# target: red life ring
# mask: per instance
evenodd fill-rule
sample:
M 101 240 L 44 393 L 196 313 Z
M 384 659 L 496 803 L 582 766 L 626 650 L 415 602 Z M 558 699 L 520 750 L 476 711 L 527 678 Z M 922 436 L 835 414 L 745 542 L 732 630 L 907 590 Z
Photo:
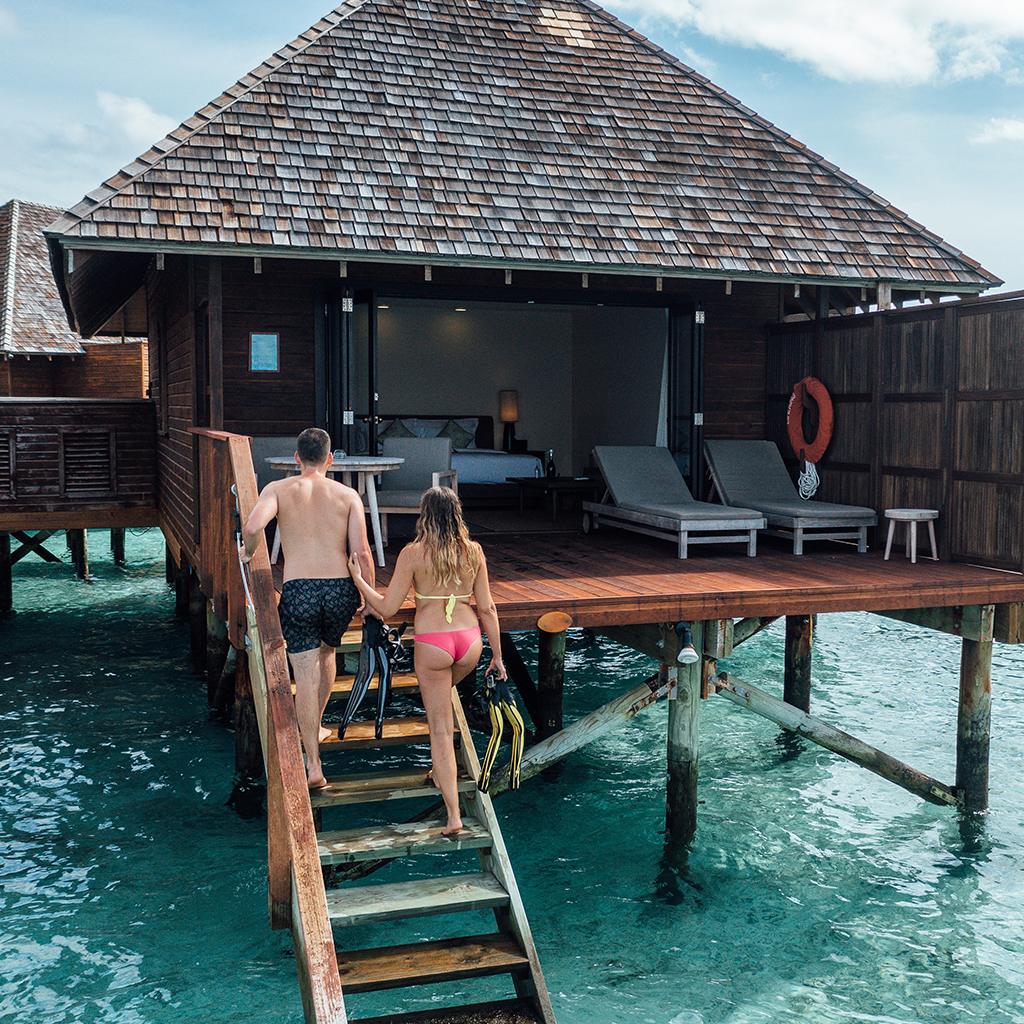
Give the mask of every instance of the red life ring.
M 829 394 L 823 384 L 814 377 L 806 377 L 797 383 L 790 398 L 787 411 L 787 430 L 789 439 L 795 453 L 805 461 L 815 463 L 821 459 L 831 440 L 834 422 L 833 407 Z M 804 437 L 802 421 L 804 408 L 809 404 L 808 398 L 817 406 L 818 418 L 817 430 L 813 441 L 808 443 Z

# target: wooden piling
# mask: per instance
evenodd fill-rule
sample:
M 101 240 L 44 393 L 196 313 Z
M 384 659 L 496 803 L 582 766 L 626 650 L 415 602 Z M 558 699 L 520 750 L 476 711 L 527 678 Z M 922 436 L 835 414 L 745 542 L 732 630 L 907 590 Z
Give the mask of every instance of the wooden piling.
M 784 699 L 786 703 L 806 713 L 810 711 L 813 623 L 811 615 L 788 615 L 786 619 L 784 685 Z
M 537 690 L 541 722 L 537 723 L 536 739 L 540 740 L 559 732 L 563 726 L 563 691 L 566 630 L 572 625 L 572 618 L 564 612 L 551 612 L 541 616 L 537 623 L 539 637 Z
M 113 559 L 116 564 L 124 564 L 125 560 L 125 527 L 112 527 L 110 531 L 110 538 L 111 550 Z
M 72 560 L 79 578 L 84 580 L 88 578 L 89 574 L 87 539 L 87 531 L 83 529 L 71 529 L 66 531 L 66 537 Z
M 224 666 L 228 658 L 230 647 L 227 624 L 215 613 L 213 602 L 207 602 L 206 654 L 205 661 L 207 681 L 207 689 L 208 705 L 212 708 L 215 704 L 217 692 Z
M 237 771 L 247 778 L 258 778 L 264 773 L 264 764 L 258 720 L 249 670 L 249 658 L 240 657 L 236 661 L 234 726 L 235 736 L 235 766 Z
M 201 593 L 199 576 L 190 566 L 188 573 L 188 619 L 190 627 L 190 651 L 194 670 L 197 674 L 205 672 L 207 615 L 207 598 Z
M 988 807 L 989 756 L 990 748 L 992 629 L 994 605 L 981 606 L 983 623 L 988 623 L 981 633 L 988 639 L 975 640 L 964 638 L 962 642 L 956 752 L 956 788 L 961 808 L 968 812 L 982 811 Z
M 698 777 L 698 733 L 701 680 L 704 669 L 704 657 L 693 663 L 676 667 L 674 654 L 668 661 L 669 652 L 677 649 L 668 642 L 669 635 L 666 630 L 666 662 L 662 664 L 660 672 L 666 677 L 678 671 L 676 697 L 669 700 L 668 723 L 666 829 L 669 839 L 688 844 L 696 832 L 697 787 Z M 692 622 L 691 628 L 695 650 L 704 651 L 704 622 Z
M 0 616 L 6 615 L 12 611 L 13 607 L 12 568 L 10 534 L 6 531 L 0 531 Z

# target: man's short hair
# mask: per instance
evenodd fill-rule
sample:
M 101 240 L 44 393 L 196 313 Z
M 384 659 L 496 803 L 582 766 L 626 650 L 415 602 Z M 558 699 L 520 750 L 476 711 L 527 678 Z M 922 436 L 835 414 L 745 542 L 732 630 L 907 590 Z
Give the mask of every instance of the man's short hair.
M 308 465 L 319 466 L 325 463 L 331 451 L 331 439 L 327 432 L 319 428 L 306 428 L 297 438 L 297 453 L 301 461 Z

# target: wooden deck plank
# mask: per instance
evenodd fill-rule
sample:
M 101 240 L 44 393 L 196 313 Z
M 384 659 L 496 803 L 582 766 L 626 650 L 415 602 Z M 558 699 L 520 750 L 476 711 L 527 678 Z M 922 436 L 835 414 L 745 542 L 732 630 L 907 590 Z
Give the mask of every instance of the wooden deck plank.
M 483 536 L 491 586 L 503 630 L 534 630 L 538 617 L 554 609 L 570 613 L 576 626 L 598 627 L 615 624 L 955 606 L 1024 601 L 1024 575 L 966 564 L 919 559 L 915 564 L 899 556 L 886 561 L 879 550 L 858 554 L 851 545 L 822 543 L 803 556 L 794 556 L 785 544 L 761 543 L 756 557 L 749 558 L 733 544 L 700 546 L 688 560 L 677 559 L 670 543 L 620 531 L 600 531 L 595 534 L 527 534 Z M 388 549 L 388 564 L 377 572 L 378 588 L 387 587 L 399 548 Z M 393 622 L 411 621 L 413 604 L 407 600 Z
M 348 725 L 343 741 L 337 738 L 338 723 L 324 722 L 324 727 L 333 730 L 332 735 L 320 743 L 321 749 L 334 750 L 353 749 L 367 747 L 429 742 L 429 733 L 425 716 L 394 719 L 384 719 L 381 739 L 375 738 L 375 724 L 373 720 L 352 722 Z
M 337 958 L 344 992 L 361 992 L 508 973 L 528 968 L 529 962 L 519 949 L 513 937 L 500 933 L 494 933 L 355 951 L 338 951 Z
M 330 890 L 327 894 L 328 912 L 333 925 L 342 925 L 400 919 L 506 906 L 509 901 L 508 893 L 490 873 L 475 873 L 436 878 L 419 879 L 413 882 L 389 884 Z

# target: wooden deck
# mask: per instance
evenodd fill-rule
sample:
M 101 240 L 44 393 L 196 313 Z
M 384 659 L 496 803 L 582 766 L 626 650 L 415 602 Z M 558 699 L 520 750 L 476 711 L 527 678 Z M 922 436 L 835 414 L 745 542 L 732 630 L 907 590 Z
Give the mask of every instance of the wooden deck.
M 503 630 L 534 629 L 540 615 L 552 610 L 567 611 L 576 626 L 591 627 L 684 620 L 702 620 L 863 610 L 872 611 L 1024 602 L 1024 574 L 921 558 L 913 565 L 901 554 L 884 561 L 880 550 L 860 554 L 833 543 L 812 544 L 810 553 L 796 557 L 782 547 L 761 542 L 756 558 L 748 558 L 737 545 L 706 546 L 685 561 L 675 558 L 671 544 L 618 531 L 604 530 L 598 533 L 479 534 L 487 557 L 491 585 Z M 386 585 L 401 545 L 395 542 L 387 550 L 387 565 L 378 571 L 378 588 Z

